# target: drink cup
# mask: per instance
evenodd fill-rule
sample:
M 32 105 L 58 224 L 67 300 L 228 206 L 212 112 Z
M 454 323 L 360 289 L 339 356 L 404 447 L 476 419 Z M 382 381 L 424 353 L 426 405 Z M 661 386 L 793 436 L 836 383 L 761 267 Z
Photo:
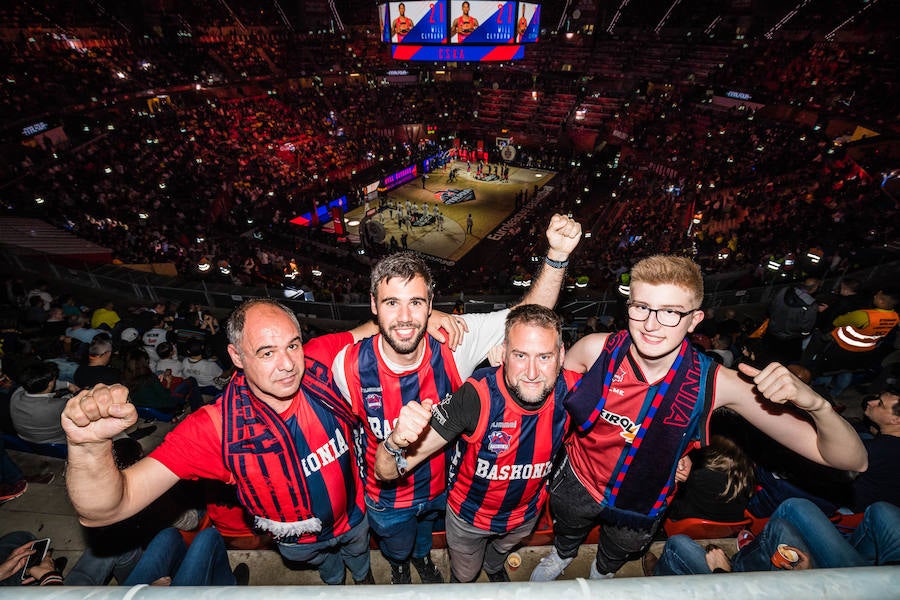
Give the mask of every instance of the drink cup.
M 799 554 L 794 550 L 785 544 L 779 544 L 776 551 L 773 555 L 771 559 L 773 565 L 780 569 L 791 569 L 799 562 L 800 558 Z
M 516 552 L 513 552 L 508 555 L 506 563 L 510 568 L 514 570 L 520 567 L 522 560 L 520 554 Z

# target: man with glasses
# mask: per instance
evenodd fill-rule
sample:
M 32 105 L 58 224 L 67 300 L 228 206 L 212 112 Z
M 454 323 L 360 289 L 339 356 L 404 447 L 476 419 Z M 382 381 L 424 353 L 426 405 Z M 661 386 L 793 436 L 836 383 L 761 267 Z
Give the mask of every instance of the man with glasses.
M 649 545 L 675 490 L 675 482 L 687 476 L 681 458 L 691 449 L 706 443 L 710 414 L 715 408 L 729 407 L 783 445 L 816 462 L 843 470 L 864 471 L 868 465 L 865 450 L 851 426 L 835 413 L 827 401 L 797 379 L 783 366 L 774 362 L 761 371 L 743 364 L 738 371 L 718 367 L 710 358 L 694 350 L 685 338 L 702 320 L 703 279 L 698 266 L 686 258 L 660 255 L 641 260 L 632 269 L 627 331 L 585 336 L 566 353 L 564 368 L 585 373 L 577 389 L 564 400 L 575 427 L 565 443 L 565 455 L 550 483 L 550 506 L 554 519 L 554 548 L 533 571 L 531 581 L 549 581 L 557 578 L 570 563 L 592 528 L 601 522 L 596 559 L 590 569 L 590 579 L 611 578 L 626 561 L 639 558 Z

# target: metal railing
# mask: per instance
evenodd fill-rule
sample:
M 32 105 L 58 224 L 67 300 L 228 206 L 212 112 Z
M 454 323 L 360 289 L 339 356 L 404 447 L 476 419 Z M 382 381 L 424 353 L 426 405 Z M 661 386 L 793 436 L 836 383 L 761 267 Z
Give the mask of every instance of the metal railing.
M 455 600 L 462 597 L 472 600 L 541 600 L 552 597 L 577 600 L 653 598 L 659 600 L 699 600 L 788 598 L 792 600 L 829 599 L 883 600 L 896 597 L 900 586 L 900 567 L 893 566 L 772 572 L 737 573 L 668 577 L 634 577 L 597 581 L 581 579 L 544 583 L 462 584 L 347 587 L 343 586 L 170 587 L 137 586 L 129 587 L 14 587 L 0 588 L 0 599 L 52 598 L 56 600 L 91 598 L 95 600 L 119 600 L 213 598 L 220 600 L 255 598 L 294 598 L 336 600 L 365 596 L 369 600 Z

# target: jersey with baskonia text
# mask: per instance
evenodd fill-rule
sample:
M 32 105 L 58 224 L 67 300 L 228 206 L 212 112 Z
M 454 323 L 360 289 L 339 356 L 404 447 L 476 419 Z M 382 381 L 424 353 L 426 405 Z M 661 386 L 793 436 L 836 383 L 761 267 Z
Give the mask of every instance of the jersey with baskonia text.
M 500 533 L 509 531 L 538 516 L 547 498 L 546 481 L 556 455 L 562 444 L 569 418 L 561 400 L 580 376 L 567 370 L 558 377 L 553 391 L 539 408 L 531 410 L 522 407 L 511 397 L 504 380 L 503 367 L 479 370 L 467 382 L 477 393 L 481 402 L 481 412 L 476 430 L 471 435 L 463 434 L 458 448 L 459 456 L 448 496 L 448 506 L 462 519 L 480 529 Z
M 319 404 L 308 401 L 302 387 L 296 395 L 289 409 L 281 414 L 293 440 L 312 503 L 312 513 L 322 521 L 322 531 L 289 540 L 299 543 L 312 543 L 329 540 L 345 533 L 365 519 L 365 507 L 362 484 L 358 477 L 351 428 Z M 191 414 L 166 437 L 162 444 L 151 453 L 151 457 L 157 460 L 182 479 L 210 478 L 232 484 L 246 474 L 227 470 L 222 451 L 222 397 L 213 405 L 207 405 Z M 266 480 L 251 483 L 260 486 L 260 493 L 271 493 L 265 491 Z
M 380 334 L 367 339 L 347 349 L 344 367 L 353 410 L 364 422 L 360 453 L 360 472 L 369 498 L 389 508 L 405 508 L 426 502 L 440 495 L 446 488 L 446 452 L 437 453 L 408 473 L 405 477 L 391 481 L 379 481 L 367 470 L 374 464 L 377 447 L 391 432 L 396 423 L 401 407 L 410 402 L 431 398 L 436 404 L 451 394 L 462 385 L 451 349 L 445 344 L 441 344 L 426 333 L 425 353 L 418 367 L 404 373 L 395 373 L 387 367 L 380 352 Z

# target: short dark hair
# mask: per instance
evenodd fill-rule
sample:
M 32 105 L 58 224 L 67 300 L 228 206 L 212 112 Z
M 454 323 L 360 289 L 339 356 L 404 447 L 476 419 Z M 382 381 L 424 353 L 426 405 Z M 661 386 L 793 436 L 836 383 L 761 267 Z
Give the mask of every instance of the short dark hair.
M 155 348 L 157 354 L 160 359 L 166 359 L 172 356 L 175 346 L 168 342 L 160 342 Z
M 21 384 L 25 391 L 31 394 L 41 393 L 45 391 L 52 381 L 58 378 L 59 374 L 59 367 L 55 362 L 46 362 L 34 363 L 23 368 L 21 376 Z
M 423 278 L 426 285 L 429 302 L 433 296 L 433 281 L 431 272 L 427 264 L 412 251 L 405 251 L 392 254 L 379 261 L 372 270 L 370 280 L 370 293 L 373 298 L 377 298 L 377 288 L 382 281 L 386 282 L 395 277 L 400 278 L 404 281 L 411 281 L 414 277 L 419 276 Z
M 549 329 L 553 329 L 556 333 L 559 347 L 563 346 L 562 325 L 562 319 L 552 310 L 540 305 L 532 304 L 522 304 L 510 310 L 507 316 L 505 323 L 504 341 L 508 341 L 510 329 L 517 324 L 524 324 Z

